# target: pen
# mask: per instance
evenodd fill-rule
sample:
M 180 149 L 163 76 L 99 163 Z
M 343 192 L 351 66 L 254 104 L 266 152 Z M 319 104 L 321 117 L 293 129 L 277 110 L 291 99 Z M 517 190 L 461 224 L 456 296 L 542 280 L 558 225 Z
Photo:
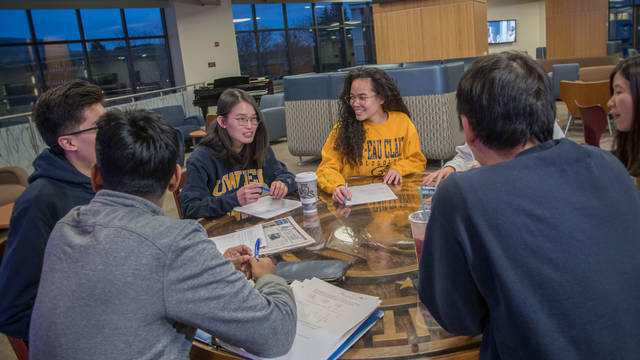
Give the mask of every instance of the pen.
M 270 189 L 266 188 L 267 187 L 260 186 L 259 188 L 264 191 L 270 192 Z
M 343 205 L 346 205 L 347 201 L 346 192 L 345 195 Z M 348 191 L 348 184 L 349 183 L 345 182 L 345 191 Z
M 257 238 L 255 245 L 255 248 L 254 255 L 256 259 L 259 257 L 259 253 L 261 240 L 260 238 Z

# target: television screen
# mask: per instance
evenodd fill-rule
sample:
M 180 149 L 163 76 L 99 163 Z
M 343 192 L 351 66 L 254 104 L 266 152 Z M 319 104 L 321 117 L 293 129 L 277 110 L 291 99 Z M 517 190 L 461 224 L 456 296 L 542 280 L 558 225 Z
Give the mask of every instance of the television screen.
M 516 20 L 501 20 L 497 21 L 488 21 L 488 43 L 491 44 L 512 43 L 516 41 Z

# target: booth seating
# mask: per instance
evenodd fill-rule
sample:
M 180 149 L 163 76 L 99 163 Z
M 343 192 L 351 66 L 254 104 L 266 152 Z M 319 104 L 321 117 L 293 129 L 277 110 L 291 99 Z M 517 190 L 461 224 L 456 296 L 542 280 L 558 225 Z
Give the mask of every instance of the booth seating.
M 264 95 L 262 96 L 260 102 L 260 110 L 263 116 L 266 129 L 269 137 L 269 141 L 273 141 L 281 138 L 286 137 L 285 109 L 284 106 L 284 93 L 276 93 L 278 94 Z
M 579 80 L 587 82 L 609 80 L 610 76 L 614 69 L 616 65 L 602 65 L 604 66 L 599 66 L 583 67 L 579 69 Z
M 422 152 L 429 159 L 448 159 L 455 155 L 455 146 L 464 144 L 464 136 L 460 127 L 455 106 L 455 92 L 466 63 L 459 61 L 451 63 L 422 67 L 394 68 L 386 70 L 390 77 L 395 80 L 402 96 L 410 112 L 411 118 L 419 134 Z M 321 156 L 321 150 L 331 130 L 339 118 L 339 97 L 343 87 L 346 72 L 285 76 L 283 81 L 285 93 L 285 114 L 289 152 L 295 156 Z

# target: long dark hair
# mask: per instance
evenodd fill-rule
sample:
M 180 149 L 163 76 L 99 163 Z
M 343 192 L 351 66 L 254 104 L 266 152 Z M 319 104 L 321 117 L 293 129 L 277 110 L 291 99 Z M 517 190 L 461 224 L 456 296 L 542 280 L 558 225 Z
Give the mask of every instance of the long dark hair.
M 258 125 L 255 131 L 254 139 L 252 143 L 246 144 L 242 156 L 232 150 L 232 140 L 229 135 L 226 128 L 221 127 L 216 121 L 212 122 L 207 131 L 207 135 L 202 139 L 199 146 L 205 146 L 214 157 L 219 158 L 227 158 L 235 166 L 239 166 L 245 168 L 252 166 L 262 167 L 266 160 L 267 150 L 269 146 L 267 131 L 264 124 L 263 117 L 253 97 L 245 91 L 240 89 L 229 88 L 221 94 L 217 103 L 217 110 L 218 116 L 223 116 L 225 122 L 229 120 L 227 117 L 234 107 L 241 102 L 245 102 L 252 106 L 259 121 Z
M 337 126 L 337 138 L 334 147 L 343 157 L 346 162 L 355 167 L 359 166 L 362 161 L 363 147 L 366 135 L 363 122 L 357 120 L 353 109 L 348 101 L 353 81 L 357 79 L 371 79 L 373 90 L 383 101 L 382 107 L 385 112 L 394 111 L 402 112 L 410 117 L 409 111 L 403 101 L 399 91 L 394 81 L 382 70 L 375 68 L 366 68 L 362 67 L 349 71 L 345 78 L 344 85 L 339 101 L 340 117 Z
M 611 92 L 613 95 L 613 80 L 616 74 L 619 73 L 630 82 L 630 89 L 633 101 L 633 109 L 634 115 L 630 131 L 624 132 L 617 130 L 616 131 L 613 143 L 613 153 L 625 166 L 631 175 L 636 176 L 640 176 L 640 56 L 634 56 L 624 60 L 619 63 L 611 74 L 610 79 Z

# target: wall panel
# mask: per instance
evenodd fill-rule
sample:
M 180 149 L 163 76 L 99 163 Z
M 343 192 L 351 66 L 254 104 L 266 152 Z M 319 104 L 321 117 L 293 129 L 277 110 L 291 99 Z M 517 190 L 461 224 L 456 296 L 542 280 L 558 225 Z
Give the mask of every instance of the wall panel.
M 547 58 L 606 56 L 608 2 L 603 0 L 545 0 Z

